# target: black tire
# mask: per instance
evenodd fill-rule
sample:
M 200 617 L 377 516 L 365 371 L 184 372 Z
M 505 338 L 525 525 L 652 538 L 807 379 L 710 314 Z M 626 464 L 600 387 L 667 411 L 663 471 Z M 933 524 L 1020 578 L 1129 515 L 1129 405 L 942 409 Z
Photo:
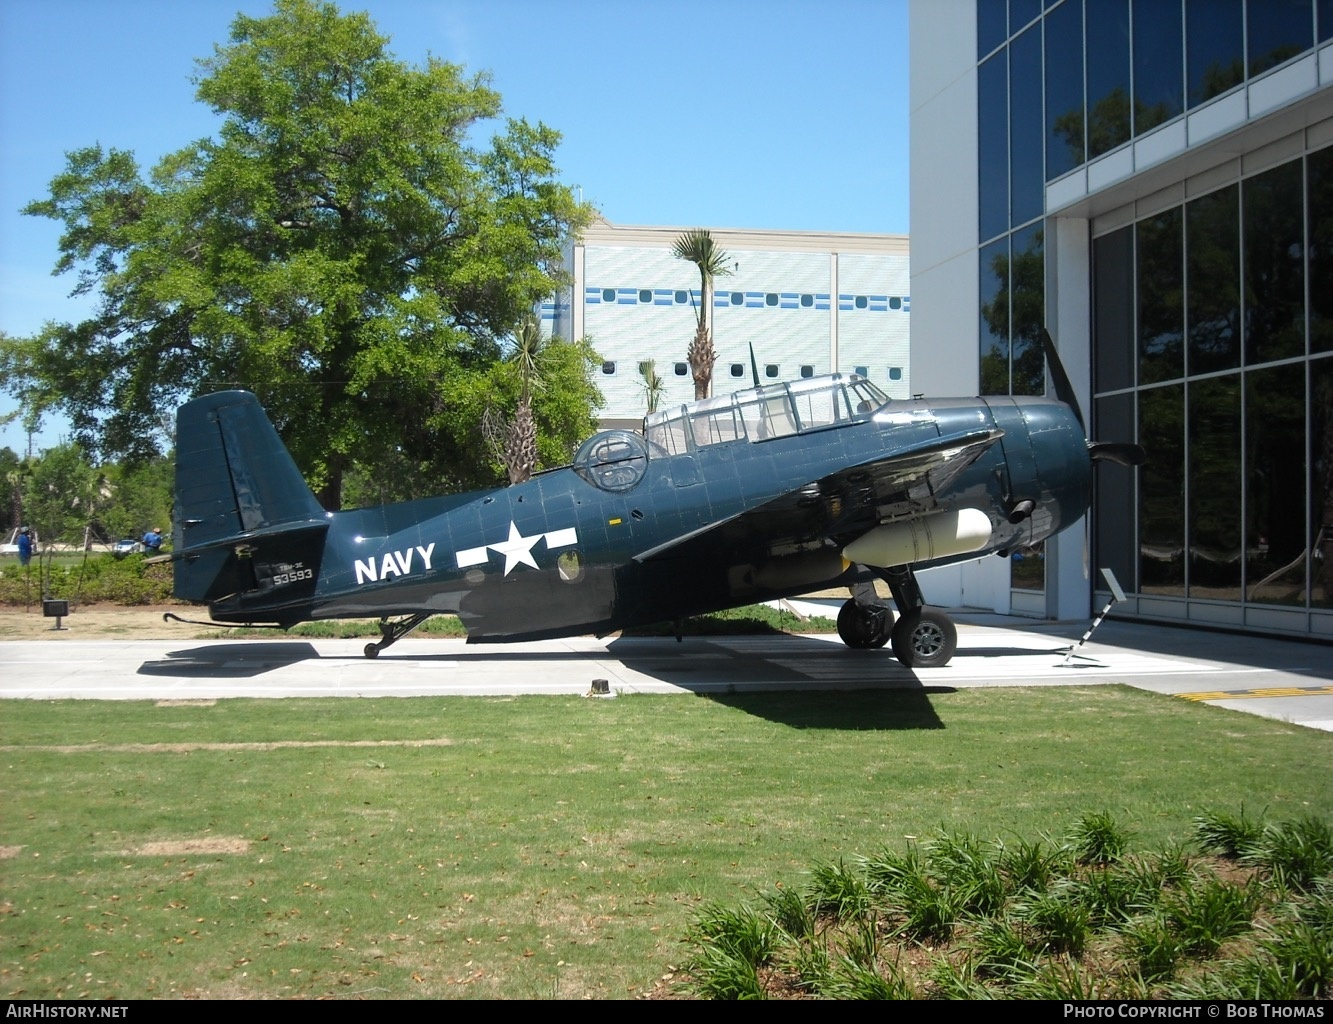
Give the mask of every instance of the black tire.
M 937 668 L 947 665 L 955 653 L 957 644 L 957 630 L 949 616 L 938 609 L 922 607 L 904 614 L 893 629 L 892 640 L 894 654 L 903 665 L 909 668 Z
M 880 649 L 889 641 L 893 626 L 893 612 L 885 606 L 862 606 L 853 599 L 848 599 L 840 609 L 837 618 L 838 633 L 843 642 L 852 649 Z
M 367 643 L 363 649 L 364 655 L 366 658 L 375 659 L 378 655 L 380 651 L 379 646 L 374 643 Z

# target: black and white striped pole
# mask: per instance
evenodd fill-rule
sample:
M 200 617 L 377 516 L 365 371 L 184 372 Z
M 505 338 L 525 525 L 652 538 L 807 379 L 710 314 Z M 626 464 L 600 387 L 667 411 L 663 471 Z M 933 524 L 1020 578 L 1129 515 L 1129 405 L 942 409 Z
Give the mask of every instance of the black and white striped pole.
M 1078 643 L 1071 647 L 1060 667 L 1066 666 L 1074 655 L 1087 641 L 1104 619 L 1116 602 L 1124 600 L 1126 596 L 1111 569 L 1105 567 L 1100 570 L 1111 591 L 1111 599 L 1093 621 Z

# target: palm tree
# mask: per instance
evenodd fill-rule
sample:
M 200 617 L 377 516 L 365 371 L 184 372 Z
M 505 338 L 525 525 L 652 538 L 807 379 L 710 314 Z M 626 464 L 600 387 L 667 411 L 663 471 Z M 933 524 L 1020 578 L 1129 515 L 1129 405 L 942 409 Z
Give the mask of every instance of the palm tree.
M 650 415 L 656 412 L 660 404 L 665 388 L 665 381 L 655 369 L 655 360 L 650 359 L 641 363 L 639 368 L 643 381 L 641 385 L 647 405 L 647 413 Z
M 687 359 L 694 379 L 696 399 L 709 397 L 716 355 L 711 332 L 713 277 L 729 275 L 732 271 L 727 265 L 728 255 L 717 247 L 710 233 L 704 229 L 692 229 L 678 238 L 673 245 L 674 257 L 693 263 L 699 269 L 701 282 L 701 299 L 696 311 L 697 323 L 695 335 L 687 351 Z
M 524 482 L 530 479 L 537 463 L 537 429 L 532 407 L 532 392 L 543 387 L 539 362 L 544 340 L 537 319 L 529 317 L 523 321 L 515 335 L 515 349 L 510 358 L 516 366 L 520 381 L 520 397 L 514 419 L 509 426 L 505 446 L 505 461 L 512 484 Z
M 533 393 L 543 387 L 541 376 L 541 358 L 545 340 L 535 318 L 526 318 L 514 332 L 514 348 L 508 358 L 518 374 L 520 389 L 518 405 L 512 420 L 505 421 L 502 413 L 488 405 L 482 416 L 482 434 L 507 471 L 511 485 L 524 482 L 530 479 L 538 461 L 536 424 L 532 406 Z

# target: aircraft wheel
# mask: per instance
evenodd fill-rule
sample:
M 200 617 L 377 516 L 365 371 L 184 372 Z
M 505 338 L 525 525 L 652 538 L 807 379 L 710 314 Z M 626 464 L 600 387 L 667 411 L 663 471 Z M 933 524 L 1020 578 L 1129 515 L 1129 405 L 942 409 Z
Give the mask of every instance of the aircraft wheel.
M 957 631 L 949 616 L 938 609 L 922 607 L 908 612 L 899 619 L 892 632 L 892 642 L 894 654 L 905 667 L 933 668 L 947 665 L 956 651 Z
M 365 658 L 374 659 L 379 655 L 379 648 L 377 644 L 373 643 L 367 643 L 363 649 Z
M 885 607 L 868 607 L 860 604 L 854 599 L 848 599 L 840 609 L 837 618 L 838 635 L 848 647 L 855 649 L 880 649 L 889 641 L 893 625 L 893 612 Z

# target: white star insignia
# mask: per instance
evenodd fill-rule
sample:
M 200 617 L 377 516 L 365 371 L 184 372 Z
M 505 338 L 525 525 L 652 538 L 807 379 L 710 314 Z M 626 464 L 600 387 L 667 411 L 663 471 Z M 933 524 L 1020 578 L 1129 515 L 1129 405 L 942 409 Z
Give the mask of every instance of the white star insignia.
M 490 549 L 502 554 L 505 559 L 504 575 L 507 576 L 518 563 L 526 564 L 535 569 L 539 568 L 531 553 L 531 548 L 544 534 L 538 533 L 526 538 L 520 534 L 515 523 L 511 520 L 509 538 L 501 543 L 487 545 Z

